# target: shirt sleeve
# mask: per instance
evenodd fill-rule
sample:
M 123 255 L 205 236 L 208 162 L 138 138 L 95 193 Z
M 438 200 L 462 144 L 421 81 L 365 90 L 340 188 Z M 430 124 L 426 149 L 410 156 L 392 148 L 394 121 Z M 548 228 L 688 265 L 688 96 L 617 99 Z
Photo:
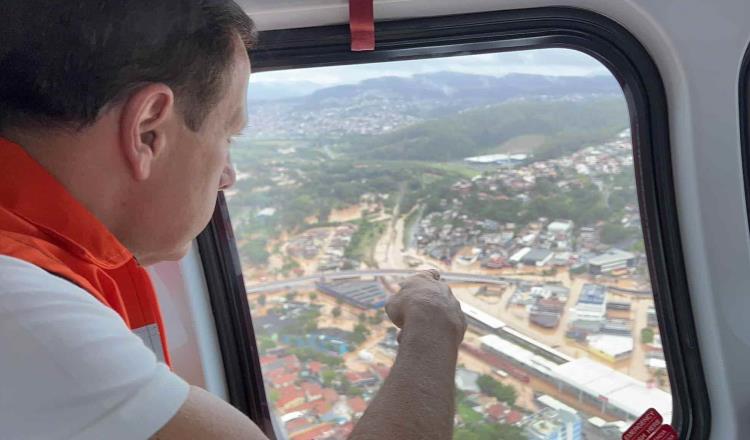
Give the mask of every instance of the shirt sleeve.
M 116 313 L 99 302 L 87 292 L 30 264 L 1 256 L 0 265 L 0 427 L 2 439 L 148 439 L 173 417 L 187 398 L 189 385 L 156 359 L 155 355 L 128 328 Z

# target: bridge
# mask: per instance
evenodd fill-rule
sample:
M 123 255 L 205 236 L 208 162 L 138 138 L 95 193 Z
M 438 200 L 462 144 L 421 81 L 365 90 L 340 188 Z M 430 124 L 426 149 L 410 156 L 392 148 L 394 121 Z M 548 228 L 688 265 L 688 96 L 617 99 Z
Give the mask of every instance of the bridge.
M 297 287 L 316 282 L 328 282 L 337 280 L 367 277 L 382 277 L 386 276 L 399 277 L 408 277 L 421 271 L 417 270 L 397 269 L 373 269 L 371 270 L 355 270 L 335 272 L 326 272 L 289 279 L 247 286 L 246 293 L 255 293 L 266 292 Z M 441 279 L 449 283 L 469 283 L 484 284 L 505 285 L 509 283 L 516 283 L 522 280 L 510 278 L 476 274 L 462 273 L 441 272 Z

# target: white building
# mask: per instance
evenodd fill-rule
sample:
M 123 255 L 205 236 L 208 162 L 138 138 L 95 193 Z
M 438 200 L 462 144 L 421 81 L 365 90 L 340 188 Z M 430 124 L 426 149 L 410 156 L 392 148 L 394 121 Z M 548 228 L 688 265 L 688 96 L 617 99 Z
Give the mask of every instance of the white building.
M 594 275 L 604 274 L 609 273 L 615 270 L 635 267 L 635 255 L 629 252 L 617 249 L 611 249 L 605 253 L 589 259 L 589 272 Z

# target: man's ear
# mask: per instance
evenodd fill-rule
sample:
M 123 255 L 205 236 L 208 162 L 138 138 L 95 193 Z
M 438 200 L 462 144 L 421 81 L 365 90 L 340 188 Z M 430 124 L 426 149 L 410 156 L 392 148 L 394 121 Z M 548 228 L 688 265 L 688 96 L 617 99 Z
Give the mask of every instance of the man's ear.
M 167 140 L 166 124 L 174 117 L 174 94 L 170 87 L 164 84 L 150 84 L 140 89 L 131 95 L 124 104 L 121 115 L 120 134 L 120 145 L 125 158 L 130 167 L 133 178 L 137 181 L 142 181 L 149 178 L 154 159 L 164 150 Z

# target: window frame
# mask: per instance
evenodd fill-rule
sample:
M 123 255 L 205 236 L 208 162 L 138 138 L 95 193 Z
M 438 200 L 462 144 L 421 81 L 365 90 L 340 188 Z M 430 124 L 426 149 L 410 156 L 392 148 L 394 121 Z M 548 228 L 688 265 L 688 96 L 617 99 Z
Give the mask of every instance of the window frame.
M 351 52 L 349 27 L 345 25 L 266 31 L 260 33 L 258 46 L 252 53 L 253 72 L 452 56 L 495 52 L 549 48 L 570 48 L 586 53 L 605 65 L 621 85 L 627 102 L 631 123 L 636 183 L 654 299 L 673 397 L 673 425 L 684 439 L 707 439 L 710 429 L 710 409 L 693 317 L 683 257 L 672 170 L 666 95 L 660 73 L 647 51 L 632 34 L 615 22 L 599 14 L 577 8 L 546 7 L 390 21 L 376 24 L 376 50 L 371 52 Z M 230 402 L 242 410 L 272 436 L 271 417 L 263 386 L 254 334 L 237 251 L 225 201 L 220 194 L 213 221 L 198 239 L 207 279 L 229 386 Z M 746 186 L 750 189 L 750 178 L 746 172 Z

